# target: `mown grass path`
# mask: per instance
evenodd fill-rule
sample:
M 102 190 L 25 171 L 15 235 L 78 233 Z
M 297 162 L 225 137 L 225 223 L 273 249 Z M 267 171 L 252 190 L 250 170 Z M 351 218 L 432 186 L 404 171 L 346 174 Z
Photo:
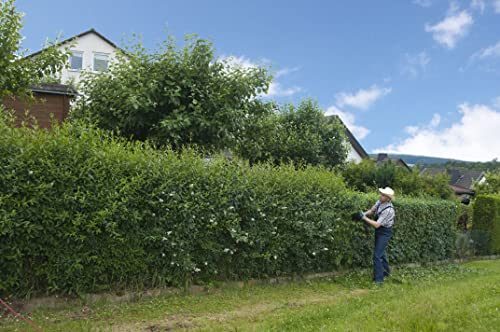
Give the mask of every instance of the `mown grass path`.
M 500 259 L 423 267 L 400 267 L 383 286 L 379 287 L 370 283 L 370 270 L 358 270 L 340 277 L 275 285 L 258 285 L 218 289 L 213 287 L 197 294 L 170 295 L 124 304 L 102 303 L 70 307 L 63 310 L 38 309 L 29 316 L 45 331 L 223 331 L 500 331 Z M 1 318 L 0 331 L 30 331 L 28 327 L 10 318 Z

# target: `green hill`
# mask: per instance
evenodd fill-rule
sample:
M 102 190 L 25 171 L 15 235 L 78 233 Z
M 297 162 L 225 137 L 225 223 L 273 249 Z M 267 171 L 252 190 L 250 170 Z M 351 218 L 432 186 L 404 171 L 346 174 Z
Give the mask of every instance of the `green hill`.
M 427 165 L 432 164 L 441 165 L 449 162 L 464 163 L 469 163 L 471 162 L 459 160 L 447 158 L 443 158 L 424 156 L 418 155 L 396 154 L 389 154 L 389 158 L 399 158 L 405 161 L 408 165 L 425 164 Z M 375 158 L 377 157 L 377 154 L 370 154 L 370 157 Z

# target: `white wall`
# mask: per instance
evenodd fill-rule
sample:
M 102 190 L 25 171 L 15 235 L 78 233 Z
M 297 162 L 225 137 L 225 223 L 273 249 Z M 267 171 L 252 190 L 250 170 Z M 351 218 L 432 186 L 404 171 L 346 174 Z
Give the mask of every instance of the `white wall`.
M 347 158 L 347 160 L 348 162 L 353 161 L 356 163 L 360 163 L 362 161 L 362 157 L 360 156 L 352 146 L 353 145 L 348 144 L 349 152 Z
M 84 70 L 93 71 L 94 55 L 97 53 L 108 55 L 109 63 L 115 59 L 116 55 L 116 48 L 98 36 L 97 34 L 91 32 L 73 41 L 73 46 L 69 49 L 72 51 L 76 51 L 83 52 L 82 66 Z M 77 84 L 81 78 L 81 71 L 64 68 L 61 73 L 61 81 L 63 84 L 68 82 L 70 80 L 74 80 Z M 61 48 L 67 47 L 67 45 L 62 45 Z

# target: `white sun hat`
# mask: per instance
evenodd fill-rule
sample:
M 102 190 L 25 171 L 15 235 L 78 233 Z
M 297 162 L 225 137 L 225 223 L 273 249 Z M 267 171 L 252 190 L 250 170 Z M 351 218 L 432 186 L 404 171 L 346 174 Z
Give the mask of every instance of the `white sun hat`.
M 381 194 L 386 196 L 392 199 L 394 199 L 394 195 L 395 193 L 393 189 L 389 187 L 384 187 L 386 188 L 380 188 L 378 189 Z

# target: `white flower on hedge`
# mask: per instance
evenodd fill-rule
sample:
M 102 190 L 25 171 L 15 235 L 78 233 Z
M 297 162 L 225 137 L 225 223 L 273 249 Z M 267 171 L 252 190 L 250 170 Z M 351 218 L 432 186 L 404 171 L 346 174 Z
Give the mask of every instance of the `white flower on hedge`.
M 323 248 L 324 251 L 328 251 L 329 249 L 325 247 L 326 248 Z
M 161 198 L 159 198 L 159 202 L 162 203 L 165 201 Z
M 157 215 L 154 213 L 152 213 L 152 216 L 155 217 Z
M 173 253 L 173 257 L 176 257 L 178 255 L 175 253 Z
M 171 261 L 170 265 L 174 265 L 176 263 L 172 262 Z
M 232 233 L 236 233 L 236 231 L 233 227 L 231 230 Z
M 29 175 L 31 175 L 33 174 L 33 171 L 29 170 L 28 174 L 29 172 Z
M 172 232 L 173 231 L 167 231 L 167 235 L 170 235 Z
M 188 186 L 191 188 L 195 187 L 194 186 L 194 184 L 192 183 Z
M 161 257 L 165 257 L 166 256 L 165 253 L 160 254 L 163 256 Z
M 173 197 L 175 193 L 176 192 L 173 192 L 168 195 L 172 197 Z
M 251 218 L 251 221 L 255 221 L 255 219 L 253 218 Z
M 316 254 L 316 252 L 312 252 L 312 255 L 315 256 Z
M 267 215 L 265 213 L 261 213 L 261 216 L 264 217 Z
M 275 255 L 273 256 L 275 260 L 277 259 L 277 255 Z
M 234 206 L 230 206 L 229 209 L 232 210 L 236 208 Z
M 208 262 L 205 261 L 204 264 L 206 267 L 208 264 Z
M 198 273 L 199 272 L 202 270 L 196 267 L 194 268 L 194 272 Z
M 163 236 L 162 241 L 167 241 L 168 240 L 165 236 L 164 238 Z
M 284 206 L 280 208 L 283 209 L 283 210 L 288 208 L 285 206 Z
M 194 192 L 192 190 L 191 195 L 194 195 Z
M 226 253 L 230 251 L 230 249 L 229 248 L 225 248 L 223 251 Z

